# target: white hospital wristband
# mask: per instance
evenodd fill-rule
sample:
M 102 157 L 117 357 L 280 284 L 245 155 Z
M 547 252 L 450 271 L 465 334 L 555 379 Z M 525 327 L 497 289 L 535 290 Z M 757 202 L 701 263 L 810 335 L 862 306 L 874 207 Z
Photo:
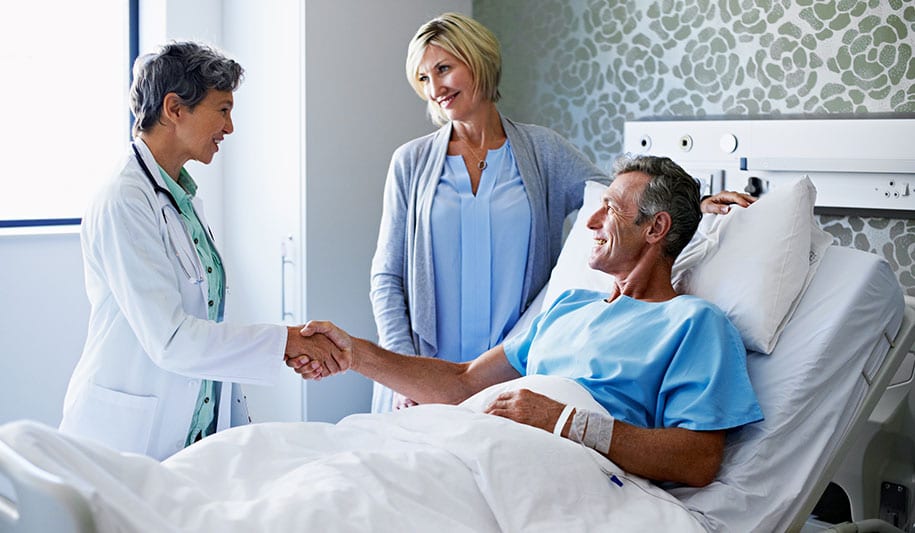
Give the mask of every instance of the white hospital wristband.
M 553 432 L 556 435 L 561 436 L 562 431 L 566 423 L 574 408 L 573 406 L 567 404 L 564 407 L 554 427 Z

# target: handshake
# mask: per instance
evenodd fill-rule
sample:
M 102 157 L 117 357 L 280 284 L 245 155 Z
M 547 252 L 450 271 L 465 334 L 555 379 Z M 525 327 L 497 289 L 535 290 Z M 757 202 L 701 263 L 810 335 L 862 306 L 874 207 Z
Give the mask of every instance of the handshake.
M 354 368 L 354 358 L 353 337 L 329 321 L 311 321 L 303 326 L 289 326 L 285 351 L 285 363 L 304 379 L 313 379 L 318 380 Z

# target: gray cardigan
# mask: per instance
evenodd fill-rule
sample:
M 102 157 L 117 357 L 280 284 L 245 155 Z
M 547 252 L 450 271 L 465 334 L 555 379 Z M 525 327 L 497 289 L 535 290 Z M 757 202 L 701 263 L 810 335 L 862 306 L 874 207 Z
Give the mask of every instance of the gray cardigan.
M 451 123 L 432 133 L 402 145 L 393 154 L 385 185 L 383 211 L 376 251 L 372 262 L 370 295 L 381 347 L 400 353 L 433 356 L 437 353 L 435 299 L 430 220 L 431 205 L 444 163 L 451 132 Z M 585 180 L 609 182 L 609 177 L 556 132 L 541 126 L 516 123 L 502 116 L 502 124 L 510 143 L 529 200 L 532 219 L 521 309 L 525 310 L 546 283 L 561 249 L 564 221 L 568 214 L 581 206 Z

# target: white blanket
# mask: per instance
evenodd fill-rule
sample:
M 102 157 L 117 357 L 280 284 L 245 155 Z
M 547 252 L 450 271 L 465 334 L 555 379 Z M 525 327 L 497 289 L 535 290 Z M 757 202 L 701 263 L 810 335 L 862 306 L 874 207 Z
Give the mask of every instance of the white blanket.
M 0 425 L 0 438 L 33 464 L 72 482 L 90 500 L 100 531 L 452 531 L 641 531 L 656 530 L 703 531 L 697 520 L 672 496 L 642 479 L 627 474 L 595 452 L 545 431 L 474 411 L 468 406 L 485 402 L 486 394 L 463 406 L 427 405 L 381 415 L 353 415 L 334 425 L 322 423 L 279 423 L 251 425 L 218 433 L 160 463 L 146 457 L 120 453 L 60 434 L 56 430 L 29 421 Z

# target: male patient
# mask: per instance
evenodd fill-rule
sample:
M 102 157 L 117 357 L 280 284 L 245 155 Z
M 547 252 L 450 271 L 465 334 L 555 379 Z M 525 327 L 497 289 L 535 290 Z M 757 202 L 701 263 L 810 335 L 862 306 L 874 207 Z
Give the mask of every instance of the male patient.
M 302 377 L 313 378 L 349 368 L 383 384 L 420 403 L 458 403 L 486 387 L 530 374 L 560 376 L 576 380 L 613 416 L 572 408 L 526 389 L 502 393 L 485 411 L 562 435 L 599 451 L 624 470 L 651 479 L 704 487 L 713 480 L 721 464 L 726 430 L 763 419 L 746 371 L 746 354 L 738 332 L 718 308 L 694 296 L 676 294 L 671 284 L 672 263 L 694 234 L 701 216 L 698 184 L 681 168 L 668 158 L 641 156 L 620 158 L 614 165 L 615 179 L 603 194 L 601 207 L 587 220 L 595 238 L 588 265 L 616 277 L 609 294 L 585 290 L 567 290 L 521 334 L 466 364 L 395 354 L 365 340 L 352 337 L 330 322 L 312 321 L 302 331 L 316 341 L 307 356 L 286 360 Z M 326 364 L 316 370 L 316 360 Z

